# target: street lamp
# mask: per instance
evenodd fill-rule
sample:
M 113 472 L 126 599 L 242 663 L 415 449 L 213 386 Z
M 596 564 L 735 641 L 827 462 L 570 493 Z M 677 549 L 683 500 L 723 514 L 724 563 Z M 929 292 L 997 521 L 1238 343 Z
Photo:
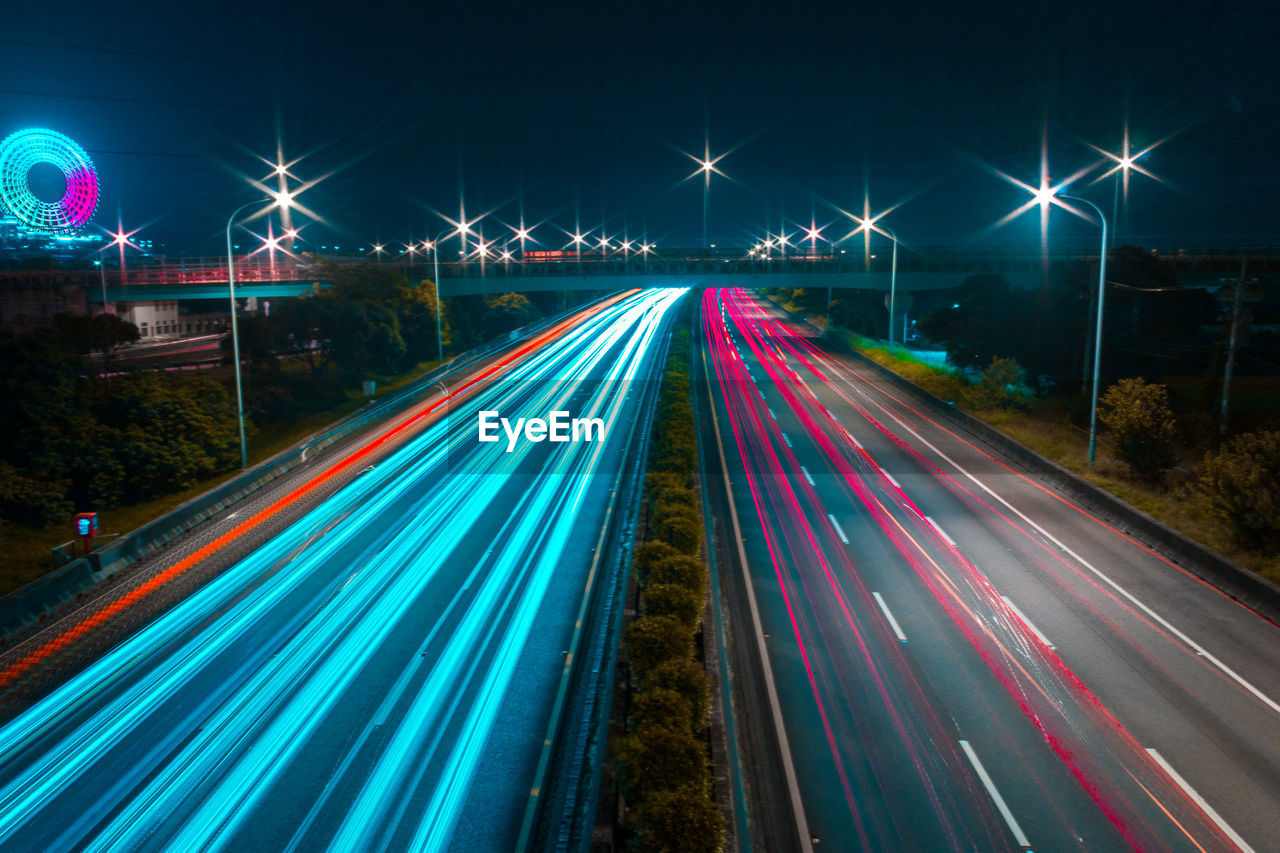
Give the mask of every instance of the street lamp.
M 237 309 L 234 280 L 234 262 L 232 238 L 231 234 L 235 219 L 244 209 L 261 204 L 256 200 L 241 205 L 229 217 L 226 228 L 226 238 L 228 261 L 228 277 L 234 369 L 242 469 L 247 469 L 247 451 L 240 358 L 238 340 Z M 277 207 L 284 211 L 290 207 L 296 194 L 284 189 L 269 194 L 275 199 L 269 209 Z
M 1091 399 L 1088 463 L 1092 466 L 1096 453 L 1097 425 L 1097 414 L 1099 391 L 1101 350 L 1106 273 L 1108 224 L 1105 216 L 1099 207 L 1090 200 L 1075 196 L 1064 195 L 1059 198 L 1081 202 L 1090 206 L 1097 213 L 1101 226 L 1101 234 L 1097 304 L 1097 314 L 1094 345 L 1094 358 Z
M 877 223 L 890 210 L 886 210 L 873 218 L 867 211 L 862 218 L 847 214 L 860 224 L 849 236 L 861 232 L 865 234 L 866 245 L 869 251 L 871 231 L 878 231 L 891 239 L 893 244 L 891 259 L 891 285 L 890 289 L 888 350 L 892 355 L 894 340 L 894 317 L 896 309 L 896 271 L 899 240 L 893 230 Z M 830 289 L 829 287 L 828 312 L 829 318 L 830 298 Z M 870 210 L 864 203 L 864 211 Z M 868 264 L 870 256 L 868 253 Z
M 465 233 L 469 230 L 469 225 L 465 220 L 465 216 L 460 216 L 460 220 L 451 228 L 443 230 L 432 240 L 424 241 L 423 250 L 432 252 L 433 268 L 433 280 L 435 292 L 436 306 L 437 348 L 438 362 L 443 363 L 442 327 L 441 320 L 443 305 L 440 292 L 438 252 L 440 241 L 458 232 L 462 237 L 465 246 Z

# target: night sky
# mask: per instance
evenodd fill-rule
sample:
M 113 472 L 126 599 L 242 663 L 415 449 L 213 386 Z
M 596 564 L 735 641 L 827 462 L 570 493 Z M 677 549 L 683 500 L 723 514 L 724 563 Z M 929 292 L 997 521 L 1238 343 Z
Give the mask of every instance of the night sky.
M 1127 114 L 1135 150 L 1166 140 L 1140 162 L 1168 184 L 1135 174 L 1120 226 L 1122 241 L 1276 244 L 1280 13 L 1275 2 L 1210 4 L 976 3 L 807 5 L 368 3 L 337 6 L 262 1 L 251 3 L 8 3 L 0 44 L 0 136 L 29 125 L 59 129 L 89 149 L 104 183 L 96 224 L 138 229 L 176 254 L 217 252 L 226 215 L 256 194 L 243 177 L 266 178 L 278 139 L 299 178 L 329 176 L 301 199 L 325 220 L 304 226 L 305 238 L 358 245 L 425 238 L 446 225 L 433 211 L 457 215 L 460 191 L 471 214 L 489 210 L 487 238 L 520 217 L 572 227 L 576 203 L 583 225 L 689 246 L 701 239 L 702 177 L 680 183 L 698 167 L 679 150 L 701 154 L 707 130 L 712 156 L 731 148 L 711 186 L 710 233 L 715 241 L 743 243 L 787 223 L 832 222 L 832 204 L 861 212 L 865 191 L 873 212 L 903 202 L 884 221 L 912 245 L 1039 244 L 1039 218 L 1035 211 L 993 231 L 991 226 L 1028 196 L 981 168 L 984 163 L 1035 184 L 1044 132 L 1054 182 L 1099 159 L 1087 142 L 1118 151 Z M 1097 228 L 1055 211 L 1053 240 L 1092 240 Z M 1075 187 L 1109 207 L 1110 183 L 1085 188 Z M 534 234 L 558 249 L 565 239 L 545 225 Z M 847 220 L 822 232 L 839 237 L 853 227 Z

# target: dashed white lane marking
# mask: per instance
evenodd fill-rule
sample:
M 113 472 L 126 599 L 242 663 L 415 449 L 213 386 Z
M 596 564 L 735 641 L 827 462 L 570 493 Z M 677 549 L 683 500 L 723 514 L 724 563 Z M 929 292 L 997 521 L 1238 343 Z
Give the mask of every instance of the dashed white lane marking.
M 1046 646 L 1051 649 L 1056 648 L 1048 639 L 1020 609 L 1015 605 L 1013 601 L 1006 596 L 1001 595 L 1002 599 L 1014 613 L 1035 636 Z
M 967 740 L 961 739 L 959 744 L 977 773 L 983 785 L 1012 832 L 1018 844 L 1023 848 L 1029 848 L 1031 844 L 996 787 L 973 749 Z
M 1242 853 L 1254 853 L 1254 850 L 1208 803 L 1154 748 L 1147 748 L 1146 751 L 1175 783 L 1194 801 Z
M 1068 555 L 1202 657 L 1213 665 L 1273 711 L 1280 714 L 1280 704 L 1258 688 L 1134 595 L 1032 519 L 1000 494 L 992 490 L 967 469 L 888 409 L 855 386 L 851 389 L 893 420 L 908 433 L 984 491 L 1046 539 Z
M 888 623 L 900 642 L 907 643 L 907 638 L 879 592 L 872 592 L 873 596 L 885 617 Z
M 828 518 L 834 529 L 843 543 L 846 544 L 850 543 L 848 539 L 838 522 L 832 514 L 828 513 Z
M 952 547 L 956 547 L 956 543 L 930 516 L 924 516 L 925 519 L 943 539 L 949 543 Z
M 811 486 L 816 485 L 813 479 L 805 467 L 801 465 L 801 470 L 807 480 Z

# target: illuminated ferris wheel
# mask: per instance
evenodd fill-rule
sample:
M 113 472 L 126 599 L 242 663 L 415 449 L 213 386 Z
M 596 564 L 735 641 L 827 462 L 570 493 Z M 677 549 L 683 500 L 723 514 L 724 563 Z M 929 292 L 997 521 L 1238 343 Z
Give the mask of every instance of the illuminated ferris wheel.
M 88 223 L 96 209 L 99 197 L 99 182 L 91 160 L 83 148 L 65 135 L 46 129 L 26 129 L 12 134 L 0 142 L 0 210 L 6 211 L 34 231 L 50 234 L 72 233 L 81 229 Z M 31 168 L 42 164 L 51 165 L 61 171 L 66 185 L 63 195 L 57 202 L 42 201 L 32 190 L 30 180 Z

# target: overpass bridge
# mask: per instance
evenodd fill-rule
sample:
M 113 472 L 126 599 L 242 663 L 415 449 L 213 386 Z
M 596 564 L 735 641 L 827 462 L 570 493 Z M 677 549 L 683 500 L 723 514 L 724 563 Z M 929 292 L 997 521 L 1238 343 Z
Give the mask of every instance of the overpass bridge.
M 440 263 L 441 292 L 446 296 L 526 291 L 609 290 L 637 287 L 790 287 L 889 290 L 891 274 L 889 257 L 882 253 L 866 259 L 860 254 L 799 255 L 785 258 L 744 258 L 736 249 L 718 256 L 704 250 L 670 250 L 644 255 L 602 257 L 589 252 L 580 257 L 564 252 L 540 252 L 536 258 Z M 90 303 L 160 300 L 218 299 L 227 297 L 227 260 L 215 258 L 178 258 L 129 269 L 86 272 L 80 279 Z M 1017 287 L 1039 287 L 1046 273 L 1046 258 L 1039 254 L 994 250 L 925 249 L 899 253 L 896 287 L 905 292 L 951 288 L 975 274 L 1000 274 Z M 238 297 L 291 297 L 329 287 L 329 265 L 370 264 L 369 257 L 270 257 L 264 254 L 238 258 L 234 266 Z M 1280 274 L 1280 249 L 1244 250 L 1229 249 L 1206 252 L 1181 252 L 1157 255 L 1187 284 L 1204 284 L 1237 276 L 1242 258 L 1248 258 L 1251 275 Z M 402 256 L 384 261 L 414 279 L 431 279 L 431 262 L 409 262 Z M 1097 261 L 1097 252 L 1050 255 L 1047 260 L 1093 266 Z

